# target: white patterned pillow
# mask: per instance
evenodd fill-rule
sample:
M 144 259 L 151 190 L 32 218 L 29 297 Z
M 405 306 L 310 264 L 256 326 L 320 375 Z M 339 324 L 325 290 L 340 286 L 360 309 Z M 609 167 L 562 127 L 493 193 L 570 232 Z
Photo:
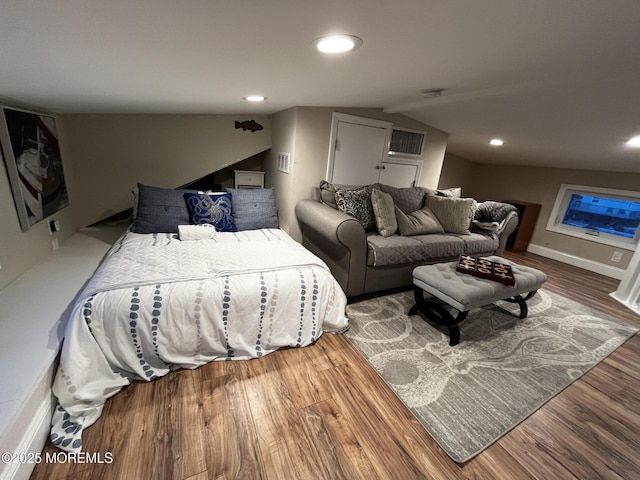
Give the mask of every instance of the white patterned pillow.
M 336 202 L 338 209 L 354 217 L 362 224 L 366 231 L 370 231 L 375 229 L 375 218 L 371 200 L 371 191 L 369 187 L 364 187 L 357 190 L 351 190 L 337 189 L 335 193 Z

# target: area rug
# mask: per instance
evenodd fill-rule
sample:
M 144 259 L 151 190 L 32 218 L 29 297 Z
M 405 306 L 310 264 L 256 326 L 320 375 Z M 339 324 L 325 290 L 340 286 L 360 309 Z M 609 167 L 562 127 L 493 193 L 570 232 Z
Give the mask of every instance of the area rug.
M 489 446 L 612 352 L 638 330 L 614 318 L 556 294 L 540 290 L 529 302 L 529 316 L 522 321 L 508 312 L 519 312 L 519 306 L 504 302 L 473 310 L 460 326 L 461 343 L 453 348 L 449 346 L 447 329 L 425 321 L 421 314 L 410 317 L 406 314 L 414 302 L 412 291 L 367 298 L 347 305 L 350 328 L 346 335 L 447 454 L 458 463 L 466 462 Z

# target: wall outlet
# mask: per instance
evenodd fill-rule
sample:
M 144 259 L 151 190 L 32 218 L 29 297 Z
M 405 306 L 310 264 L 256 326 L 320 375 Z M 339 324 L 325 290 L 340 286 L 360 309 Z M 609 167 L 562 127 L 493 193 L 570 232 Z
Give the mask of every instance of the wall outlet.
M 59 247 L 59 243 L 58 239 L 54 238 L 51 243 L 52 243 L 52 247 L 53 251 L 57 250 Z
M 619 251 L 614 251 L 613 255 L 612 253 L 611 261 L 616 262 L 616 263 L 621 261 L 623 253 Z

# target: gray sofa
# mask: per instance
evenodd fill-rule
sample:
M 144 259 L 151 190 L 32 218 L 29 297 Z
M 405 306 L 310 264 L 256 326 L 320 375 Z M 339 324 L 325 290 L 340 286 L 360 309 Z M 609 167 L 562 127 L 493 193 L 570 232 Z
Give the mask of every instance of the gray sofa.
M 503 208 L 512 206 L 495 202 L 485 202 L 477 205 L 486 204 L 493 208 L 483 210 L 485 217 L 480 225 L 486 226 L 488 221 L 494 221 L 491 225 L 493 232 L 472 227 L 469 234 L 449 233 L 434 233 L 408 236 L 395 234 L 384 237 L 375 230 L 367 232 L 361 221 L 337 208 L 334 202 L 334 196 L 341 186 L 334 186 L 323 182 L 314 194 L 316 198 L 303 200 L 296 205 L 295 212 L 301 227 L 303 245 L 325 261 L 348 297 L 394 288 L 412 285 L 412 271 L 416 266 L 457 260 L 461 254 L 480 256 L 502 255 L 509 234 L 514 231 L 518 224 L 517 209 Z M 420 187 L 408 189 L 397 189 L 376 183 L 368 188 L 378 188 L 391 194 L 397 206 L 408 212 L 416 207 L 416 194 L 422 192 L 424 200 L 420 200 L 424 208 L 427 195 L 448 195 L 452 192 L 439 192 Z M 501 218 L 486 218 L 487 213 L 492 214 L 498 210 Z M 414 199 L 407 203 L 407 191 Z M 476 219 L 481 208 L 476 208 Z M 351 190 L 357 187 L 342 186 Z

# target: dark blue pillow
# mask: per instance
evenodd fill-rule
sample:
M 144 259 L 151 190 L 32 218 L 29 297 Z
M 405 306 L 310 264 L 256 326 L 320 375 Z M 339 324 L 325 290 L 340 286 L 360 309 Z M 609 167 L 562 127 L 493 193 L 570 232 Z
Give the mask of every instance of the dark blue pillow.
M 232 196 L 230 193 L 216 194 L 201 194 L 185 193 L 184 196 L 189 214 L 190 223 L 196 225 L 209 224 L 214 225 L 217 231 L 226 232 L 237 232 L 238 230 L 234 222 L 232 207 Z
M 227 188 L 227 192 L 232 193 L 232 202 L 234 221 L 239 231 L 266 228 L 279 228 L 279 224 L 275 196 L 273 188 L 257 189 L 235 189 Z
M 136 233 L 146 234 L 151 233 L 178 233 L 178 225 L 189 223 L 189 214 L 185 202 L 184 193 L 197 193 L 197 190 L 171 189 L 149 186 L 138 183 L 138 188 L 135 217 L 132 230 Z

